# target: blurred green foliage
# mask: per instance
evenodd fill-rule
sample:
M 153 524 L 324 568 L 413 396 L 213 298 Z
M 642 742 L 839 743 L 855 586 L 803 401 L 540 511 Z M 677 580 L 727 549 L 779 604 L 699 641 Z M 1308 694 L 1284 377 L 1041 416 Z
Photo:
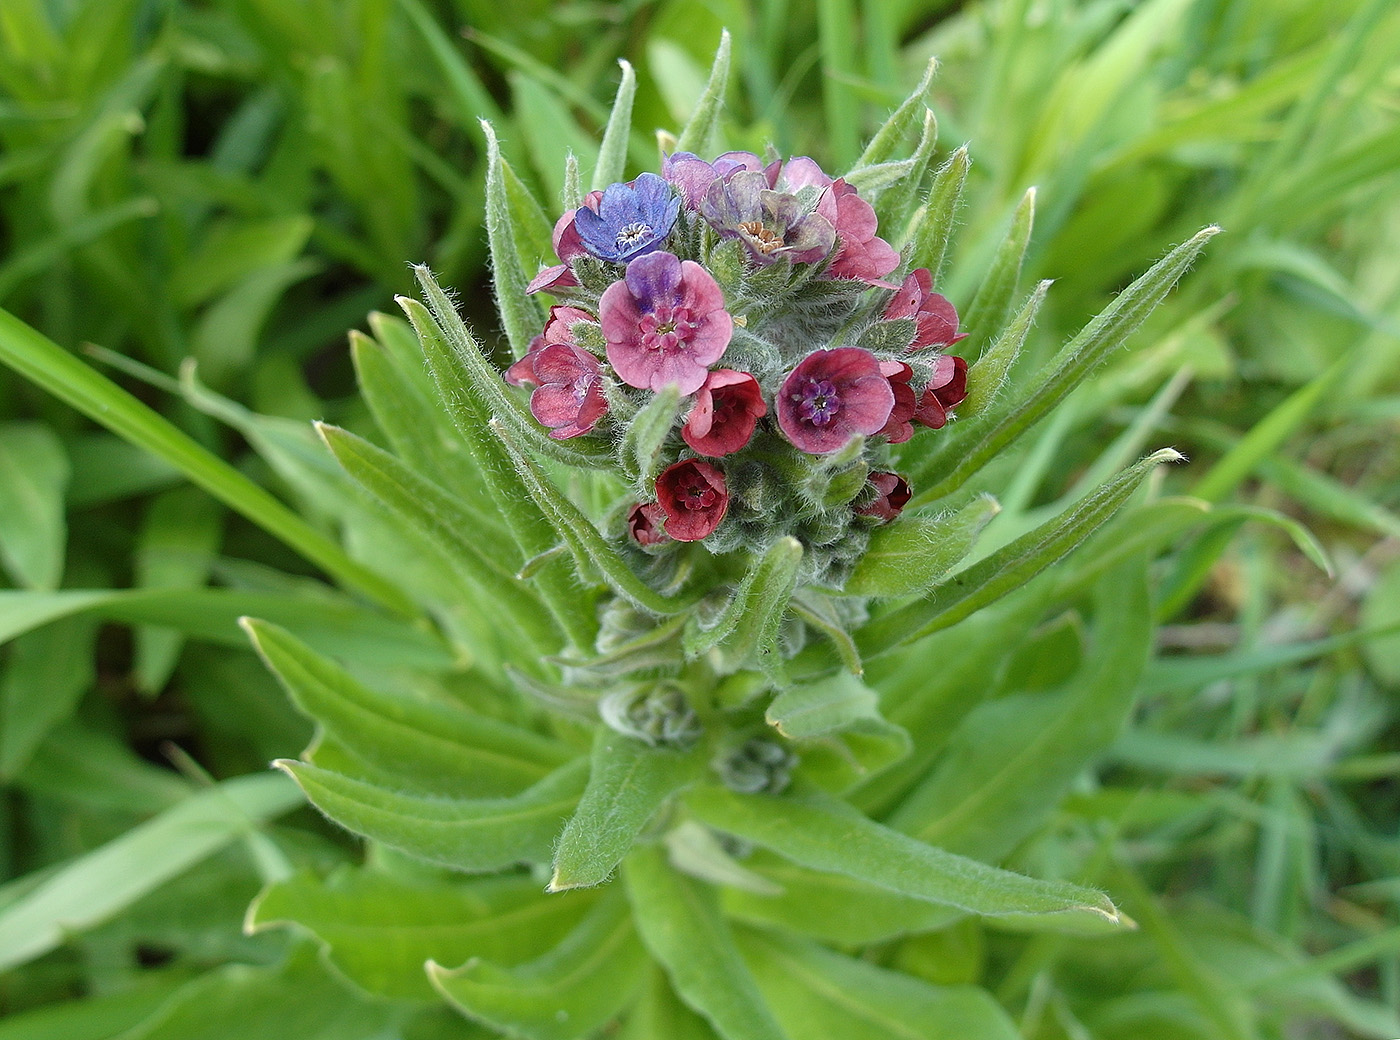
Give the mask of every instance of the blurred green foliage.
M 471 0 L 5 0 L 0 5 L 0 305 L 76 353 L 93 343 L 102 364 L 223 470 L 219 503 L 7 370 L 0 377 L 0 774 L 0 1040 L 257 1036 L 246 1010 L 309 1037 L 485 1035 L 436 1011 L 354 997 L 286 930 L 241 934 L 242 913 L 263 884 L 350 868 L 358 853 L 262 772 L 269 759 L 299 752 L 310 731 L 247 650 L 234 621 L 249 612 L 289 626 L 322 651 L 386 670 L 423 665 L 441 645 L 333 594 L 306 563 L 265 533 L 278 504 L 250 506 L 249 476 L 296 507 L 303 547 L 371 529 L 305 421 L 321 417 L 367 431 L 342 333 L 410 288 L 409 261 L 431 264 L 485 334 L 495 330 L 484 231 L 485 115 L 520 181 L 550 204 L 562 198 L 568 147 L 588 183 L 622 56 L 639 74 L 628 173 L 655 165 L 654 128 L 679 128 L 700 94 L 721 25 L 735 34 L 736 78 L 725 112 L 725 146 L 808 153 L 839 169 L 937 56 L 931 99 L 944 149 L 971 142 L 966 206 L 942 288 L 964 312 L 1032 184 L 1035 223 L 1012 280 L 1056 279 L 1026 341 L 1028 373 L 1171 244 L 1213 221 L 1227 230 L 1135 341 L 1044 424 L 1034 446 L 994 464 L 1010 514 L 1049 516 L 1150 440 L 1174 442 L 1194 463 L 1168 478 L 1173 490 L 1227 506 L 1206 523 L 1180 503 L 1153 516 L 1175 539 L 1155 568 L 1158 639 L 1129 728 L 1042 828 L 986 853 L 1038 876 L 1083 878 L 1113 890 L 1141 930 L 1089 941 L 956 926 L 901 939 L 842 938 L 868 960 L 942 983 L 982 983 L 1034 1040 L 1392 1035 L 1400 998 L 1400 682 L 1394 626 L 1400 619 L 1400 266 L 1400 10 L 1382 0 L 1006 0 L 977 4 L 867 0 L 493 4 Z M 1078 620 L 1069 616 L 1003 663 L 1002 690 L 1081 651 Z M 858 977 L 795 941 L 784 948 L 745 938 L 744 954 L 817 979 Z M 434 890 L 451 884 L 379 849 L 372 867 Z M 356 561 L 324 555 L 320 571 L 352 583 Z M 962 780 L 945 768 L 925 797 L 954 797 Z M 1310 528 L 1337 572 L 1325 576 L 1296 520 Z M 897 701 L 921 676 L 886 676 Z M 657 996 L 656 1022 L 686 1021 Z M 956 628 L 937 647 L 956 658 Z

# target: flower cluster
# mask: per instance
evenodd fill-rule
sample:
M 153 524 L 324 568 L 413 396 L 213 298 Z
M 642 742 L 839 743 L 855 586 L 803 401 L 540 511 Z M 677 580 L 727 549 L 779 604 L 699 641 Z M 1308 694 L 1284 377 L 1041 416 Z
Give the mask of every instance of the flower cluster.
M 853 185 L 828 175 L 809 157 L 764 160 L 749 152 L 728 152 L 711 162 L 684 151 L 666 157 L 660 176 L 651 172 L 591 193 L 556 222 L 552 241 L 561 263 L 541 270 L 527 288 L 559 300 L 525 356 L 507 370 L 507 382 L 533 388 L 529 408 L 551 437 L 610 436 L 619 447 L 619 469 L 636 477 L 638 501 L 627 513 L 622 536 L 648 554 L 663 553 L 677 542 L 703 541 L 713 552 L 763 545 L 778 533 L 792 534 L 817 553 L 811 580 L 832 584 L 858 555 L 872 525 L 893 520 L 913 495 L 905 478 L 892 471 L 890 446 L 908 442 L 917 427 L 940 429 L 966 395 L 966 362 L 944 351 L 962 338 L 954 305 L 934 291 L 929 270 L 902 271 L 900 253 L 880 236 L 875 210 Z M 664 390 L 682 400 L 672 431 L 656 448 L 656 466 L 638 468 L 620 451 L 630 422 Z

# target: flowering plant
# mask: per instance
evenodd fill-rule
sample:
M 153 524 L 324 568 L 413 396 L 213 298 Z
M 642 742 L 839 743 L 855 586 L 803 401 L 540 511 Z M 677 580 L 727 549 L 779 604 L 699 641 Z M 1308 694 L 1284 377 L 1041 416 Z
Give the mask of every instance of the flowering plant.
M 1028 195 L 964 322 L 936 288 L 968 159 L 961 148 L 939 166 L 924 84 L 890 118 L 853 171 L 832 178 L 811 158 L 707 151 L 728 66 L 727 41 L 695 117 L 653 172 L 621 180 L 633 80 L 627 68 L 590 194 L 569 164 L 569 198 L 551 233 L 489 138 L 488 228 L 498 302 L 515 361 L 497 368 L 427 269 L 417 269 L 427 304 L 401 300 L 417 339 L 388 319 L 355 345 L 363 389 L 393 452 L 336 427 L 318 427 L 329 451 L 402 536 L 438 566 L 415 595 L 466 659 L 470 684 L 448 688 L 355 672 L 266 620 L 244 623 L 260 654 L 322 733 L 302 761 L 279 763 L 329 818 L 419 865 L 323 882 L 302 876 L 271 885 L 249 915 L 253 927 L 293 920 L 314 932 L 343 973 L 378 994 L 422 999 L 435 991 L 473 1020 L 511 1035 L 567 1040 L 625 1021 L 629 1036 L 694 1035 L 740 1040 L 848 1035 L 888 1000 L 909 1028 L 991 1038 L 1015 1035 L 1006 1014 L 983 992 L 852 959 L 837 950 L 941 932 L 969 915 L 1013 929 L 1116 930 L 1127 923 L 1106 895 L 1068 880 L 1040 880 L 993 865 L 1041 823 L 1073 776 L 1121 723 L 1148 646 L 1145 556 L 1168 530 L 1114 526 L 1071 566 L 1043 574 L 1107 524 L 1170 449 L 1128 466 L 1051 517 L 977 541 L 1000 508 L 976 480 L 1135 328 L 1190 264 L 1211 230 L 1172 251 L 1030 378 L 1015 365 L 1047 285 L 1013 308 L 1034 199 Z M 367 949 L 355 922 L 384 912 L 384 898 L 461 926 L 387 951 Z M 981 756 L 987 726 L 1024 734 L 1017 772 Z M 1063 675 L 1063 687 L 993 690 L 1010 661 Z M 1092 620 L 1082 644 L 1043 643 L 1040 625 L 1071 610 Z M 529 242 L 548 240 L 556 253 L 528 278 Z M 854 1011 L 823 996 L 832 986 L 861 993 Z M 423 864 L 486 878 L 449 881 Z M 912 158 L 893 157 L 914 136 Z

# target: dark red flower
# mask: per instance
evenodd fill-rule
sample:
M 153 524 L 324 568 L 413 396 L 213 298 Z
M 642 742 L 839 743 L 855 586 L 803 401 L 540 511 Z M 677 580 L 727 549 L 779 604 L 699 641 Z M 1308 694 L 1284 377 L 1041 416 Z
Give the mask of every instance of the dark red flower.
M 874 435 L 884 428 L 894 408 L 895 394 L 875 355 L 860 348 L 844 347 L 831 350 L 820 350 L 806 356 L 786 378 L 776 398 L 777 415 L 780 428 L 790 441 L 801 450 L 815 454 L 825 454 L 839 450 L 858 434 Z
M 876 471 L 869 475 L 868 482 L 877 492 L 876 497 L 868 503 L 855 509 L 856 513 L 877 518 L 885 522 L 893 521 L 912 498 L 912 490 L 907 482 L 896 473 L 885 471 Z
M 910 383 L 913 373 L 911 366 L 900 361 L 881 361 L 879 370 L 889 381 L 894 397 L 894 404 L 887 422 L 876 434 L 888 437 L 889 443 L 896 444 L 908 441 L 913 435 L 912 419 L 916 410 L 916 394 Z
M 966 379 L 968 366 L 963 358 L 944 354 L 937 359 L 933 375 L 919 401 L 912 420 L 935 430 L 943 427 L 948 420 L 950 411 L 967 397 Z
M 672 540 L 661 527 L 666 515 L 659 502 L 638 503 L 630 512 L 627 521 L 628 534 L 642 547 L 656 546 Z
M 721 457 L 737 451 L 744 447 L 753 436 L 758 419 L 768 412 L 757 379 L 747 373 L 725 369 L 717 369 L 709 372 L 705 382 L 696 393 L 695 402 L 682 429 L 682 437 L 689 446 L 699 454 L 711 457 Z
M 727 510 L 729 498 L 723 472 L 717 467 L 701 460 L 691 459 L 671 465 L 656 478 L 656 490 L 658 501 L 666 516 L 665 533 L 677 541 L 698 541 L 708 536 L 718 527 Z
M 953 304 L 940 294 L 932 292 L 930 271 L 920 267 L 909 274 L 885 310 L 884 317 L 889 320 L 912 318 L 916 321 L 916 334 L 906 352 L 918 351 L 934 346 L 948 346 L 964 338 L 967 334 L 958 332 L 958 316 Z

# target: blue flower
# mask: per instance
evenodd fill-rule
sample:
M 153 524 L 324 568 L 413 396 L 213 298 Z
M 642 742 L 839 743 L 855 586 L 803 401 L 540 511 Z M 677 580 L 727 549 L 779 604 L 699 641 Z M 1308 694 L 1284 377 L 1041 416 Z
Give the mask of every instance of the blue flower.
M 613 183 L 605 189 L 596 210 L 586 206 L 578 209 L 575 218 L 575 227 L 586 251 L 604 260 L 622 263 L 657 249 L 670 232 L 678 217 L 682 199 L 674 195 L 669 184 L 656 174 L 642 173 L 633 183 Z

